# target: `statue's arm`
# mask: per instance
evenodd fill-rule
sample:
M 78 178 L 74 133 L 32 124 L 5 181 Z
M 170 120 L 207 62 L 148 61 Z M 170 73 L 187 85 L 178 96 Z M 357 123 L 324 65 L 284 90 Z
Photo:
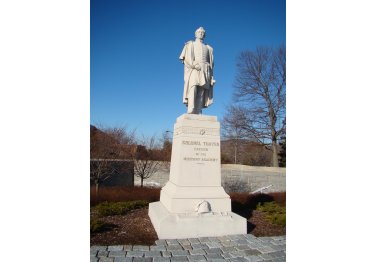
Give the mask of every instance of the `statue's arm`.
M 184 62 L 186 53 L 187 45 L 188 44 L 185 44 L 181 53 L 179 57 L 179 61 L 180 59 L 183 64 Z
M 190 51 L 190 46 L 189 44 L 193 41 L 188 41 L 185 45 L 183 49 L 179 58 L 184 65 L 190 69 L 195 69 L 195 67 L 196 66 L 191 64 L 191 58 L 188 56 L 191 54 L 187 53 Z M 200 70 L 200 68 L 196 68 L 198 70 Z

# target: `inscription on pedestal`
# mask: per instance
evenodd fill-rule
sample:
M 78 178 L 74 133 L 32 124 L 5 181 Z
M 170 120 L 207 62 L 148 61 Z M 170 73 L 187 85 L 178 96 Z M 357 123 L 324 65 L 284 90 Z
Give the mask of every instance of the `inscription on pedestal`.
M 183 156 L 183 160 L 187 161 L 204 162 L 216 162 L 220 160 L 216 157 L 212 157 L 212 155 L 215 155 L 219 149 L 220 143 L 218 142 L 201 141 L 193 140 L 182 140 L 182 145 L 186 146 L 187 147 L 194 147 L 192 148 L 188 148 L 185 152 L 189 154 L 185 156 Z

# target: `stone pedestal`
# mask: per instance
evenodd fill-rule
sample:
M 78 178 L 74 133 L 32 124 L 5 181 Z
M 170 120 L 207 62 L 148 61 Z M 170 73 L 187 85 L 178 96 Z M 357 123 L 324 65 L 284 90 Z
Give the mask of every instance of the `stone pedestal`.
M 220 142 L 220 125 L 215 116 L 210 116 L 190 114 L 184 114 L 177 118 L 174 128 L 174 132 L 169 182 L 161 189 L 160 201 L 149 204 L 149 215 L 153 225 L 160 239 L 183 238 L 189 238 L 238 234 L 246 234 L 246 219 L 231 212 L 231 201 L 221 185 Z

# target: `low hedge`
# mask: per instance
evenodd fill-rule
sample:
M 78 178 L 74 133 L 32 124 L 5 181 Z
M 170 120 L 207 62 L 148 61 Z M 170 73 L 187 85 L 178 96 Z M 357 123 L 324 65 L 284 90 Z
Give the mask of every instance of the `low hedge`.
M 272 223 L 278 225 L 282 226 L 286 226 L 286 207 L 278 204 L 274 201 L 270 202 L 258 203 L 256 210 L 266 213 L 266 219 Z
M 106 223 L 102 221 L 97 219 L 92 219 L 90 223 L 90 233 L 98 233 L 111 230 L 112 228 L 117 227 L 114 224 Z
M 148 206 L 148 202 L 143 200 L 135 200 L 137 201 L 117 202 L 103 202 L 99 204 L 94 207 L 95 211 L 97 211 L 99 216 L 106 216 L 119 215 L 123 215 L 132 210 L 141 208 L 146 207 Z

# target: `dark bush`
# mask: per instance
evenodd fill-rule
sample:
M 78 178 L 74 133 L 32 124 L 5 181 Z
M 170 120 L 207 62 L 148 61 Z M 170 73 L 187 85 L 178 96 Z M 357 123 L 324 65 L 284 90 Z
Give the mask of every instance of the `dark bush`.
M 101 216 L 124 215 L 125 214 L 131 210 L 142 208 L 148 206 L 148 202 L 143 200 L 136 200 L 138 201 L 118 202 L 103 202 L 94 207 L 94 210 L 99 214 L 97 215 Z
M 123 187 L 117 186 L 119 187 L 107 187 L 99 188 L 99 193 L 97 198 L 95 192 L 95 187 L 91 187 L 90 194 L 91 192 L 91 206 L 95 205 L 102 202 L 116 202 L 125 201 L 144 200 L 148 202 L 152 202 L 159 201 L 160 193 L 161 188 L 133 187 Z
M 102 221 L 97 219 L 94 219 L 90 221 L 90 233 L 101 233 L 99 232 L 109 231 L 113 229 L 116 225 L 108 223 L 106 223 Z
M 252 211 L 256 209 L 258 205 L 274 201 L 278 203 L 281 206 L 285 206 L 286 202 L 286 193 L 284 192 L 273 193 L 265 194 L 259 193 L 255 194 L 237 193 L 230 193 L 230 195 L 232 206 L 232 211 L 248 219 L 252 216 Z
M 278 204 L 282 206 L 286 206 L 286 192 L 272 192 L 274 193 L 270 193 L 268 194 L 272 196 L 274 201 L 278 203 Z
M 274 200 L 273 196 L 268 194 L 258 193 L 256 194 L 250 194 L 247 200 L 246 205 L 253 210 L 255 210 L 256 209 L 258 204 L 260 203 L 262 204 L 266 202 L 270 202 Z

